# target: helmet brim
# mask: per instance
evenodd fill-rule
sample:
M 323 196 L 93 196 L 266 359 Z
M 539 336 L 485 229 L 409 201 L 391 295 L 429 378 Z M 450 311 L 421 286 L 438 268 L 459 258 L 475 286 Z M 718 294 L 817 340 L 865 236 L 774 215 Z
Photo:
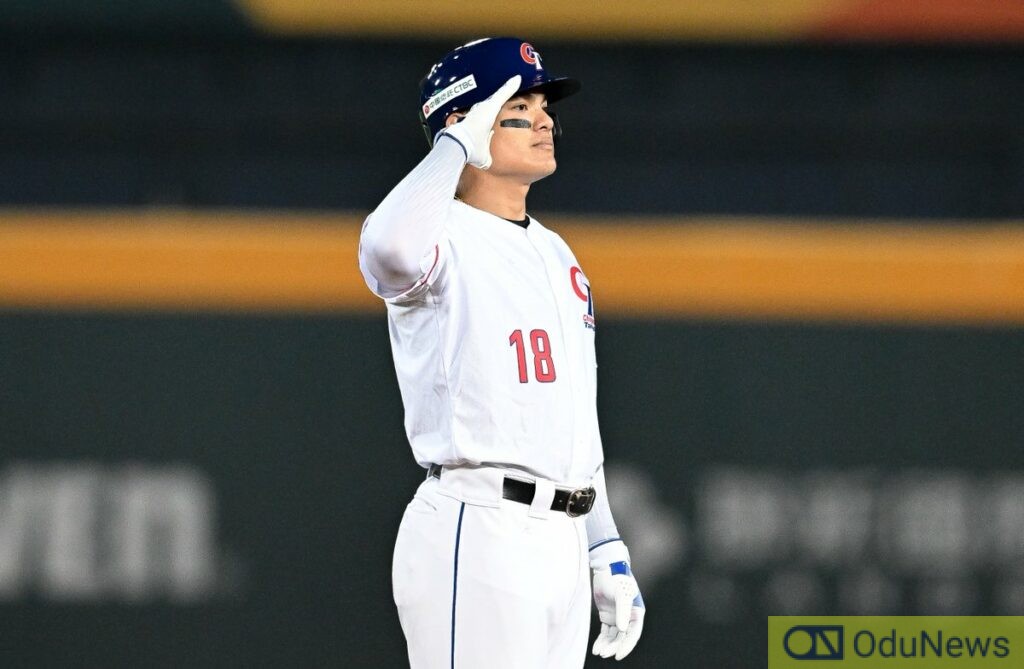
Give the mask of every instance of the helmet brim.
M 524 89 L 519 92 L 526 92 L 530 91 L 541 92 L 546 96 L 548 103 L 554 103 L 570 96 L 580 91 L 582 86 L 581 82 L 577 79 L 566 77 L 560 77 L 548 81 L 541 84 Z

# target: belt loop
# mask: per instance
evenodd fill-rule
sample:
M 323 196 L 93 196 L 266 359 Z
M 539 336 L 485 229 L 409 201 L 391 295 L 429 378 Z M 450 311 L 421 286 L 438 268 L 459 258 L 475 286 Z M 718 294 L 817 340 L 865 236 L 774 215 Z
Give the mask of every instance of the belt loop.
M 549 517 L 555 493 L 555 486 L 554 482 L 549 480 L 538 478 L 535 482 L 535 493 L 528 514 L 531 517 L 545 519 Z

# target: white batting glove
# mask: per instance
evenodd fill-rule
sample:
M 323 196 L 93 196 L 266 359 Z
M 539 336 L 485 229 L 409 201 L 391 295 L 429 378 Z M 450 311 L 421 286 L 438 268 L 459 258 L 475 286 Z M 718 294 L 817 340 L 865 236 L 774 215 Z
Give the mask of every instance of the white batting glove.
M 593 593 L 601 624 L 601 631 L 593 645 L 592 653 L 603 658 L 614 656 L 617 661 L 627 656 L 636 645 L 642 632 L 645 610 L 644 603 L 637 583 L 630 569 L 628 552 L 620 540 L 597 547 L 590 552 L 591 566 L 594 570 Z
M 502 105 L 510 99 L 520 86 L 522 76 L 516 75 L 510 79 L 490 97 L 473 105 L 461 120 L 443 129 L 435 138 L 435 144 L 442 136 L 447 135 L 459 142 L 466 152 L 469 164 L 485 170 L 490 167 L 492 161 L 489 145 L 494 132 L 493 127 Z

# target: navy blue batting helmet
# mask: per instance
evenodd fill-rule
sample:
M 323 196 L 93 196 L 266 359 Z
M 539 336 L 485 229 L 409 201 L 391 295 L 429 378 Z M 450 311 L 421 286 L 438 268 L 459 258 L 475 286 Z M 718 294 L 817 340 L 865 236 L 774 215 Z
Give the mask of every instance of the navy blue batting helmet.
M 429 145 L 444 127 L 447 118 L 453 111 L 465 111 L 491 95 L 514 75 L 522 75 L 522 84 L 517 92 L 542 91 L 550 104 L 578 92 L 582 86 L 577 79 L 553 76 L 546 70 L 539 54 L 530 43 L 511 37 L 479 39 L 461 46 L 450 52 L 434 65 L 421 84 L 420 97 L 420 117 Z

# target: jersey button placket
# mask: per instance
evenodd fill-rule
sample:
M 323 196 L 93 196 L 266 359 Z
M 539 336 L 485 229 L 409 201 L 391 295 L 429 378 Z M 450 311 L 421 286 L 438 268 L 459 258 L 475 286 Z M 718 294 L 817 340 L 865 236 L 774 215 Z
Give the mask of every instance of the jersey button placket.
M 563 476 L 571 476 L 580 448 L 578 443 L 580 435 L 580 413 L 578 403 L 581 395 L 578 387 L 577 358 L 577 351 L 569 342 L 564 311 L 564 301 L 559 298 L 559 278 L 563 273 L 559 262 L 548 250 L 548 245 L 543 241 L 538 242 L 536 236 L 539 232 L 527 228 L 527 237 L 543 263 L 544 268 L 559 324 L 559 338 L 568 370 L 570 399 L 570 406 L 572 407 L 571 454 Z

